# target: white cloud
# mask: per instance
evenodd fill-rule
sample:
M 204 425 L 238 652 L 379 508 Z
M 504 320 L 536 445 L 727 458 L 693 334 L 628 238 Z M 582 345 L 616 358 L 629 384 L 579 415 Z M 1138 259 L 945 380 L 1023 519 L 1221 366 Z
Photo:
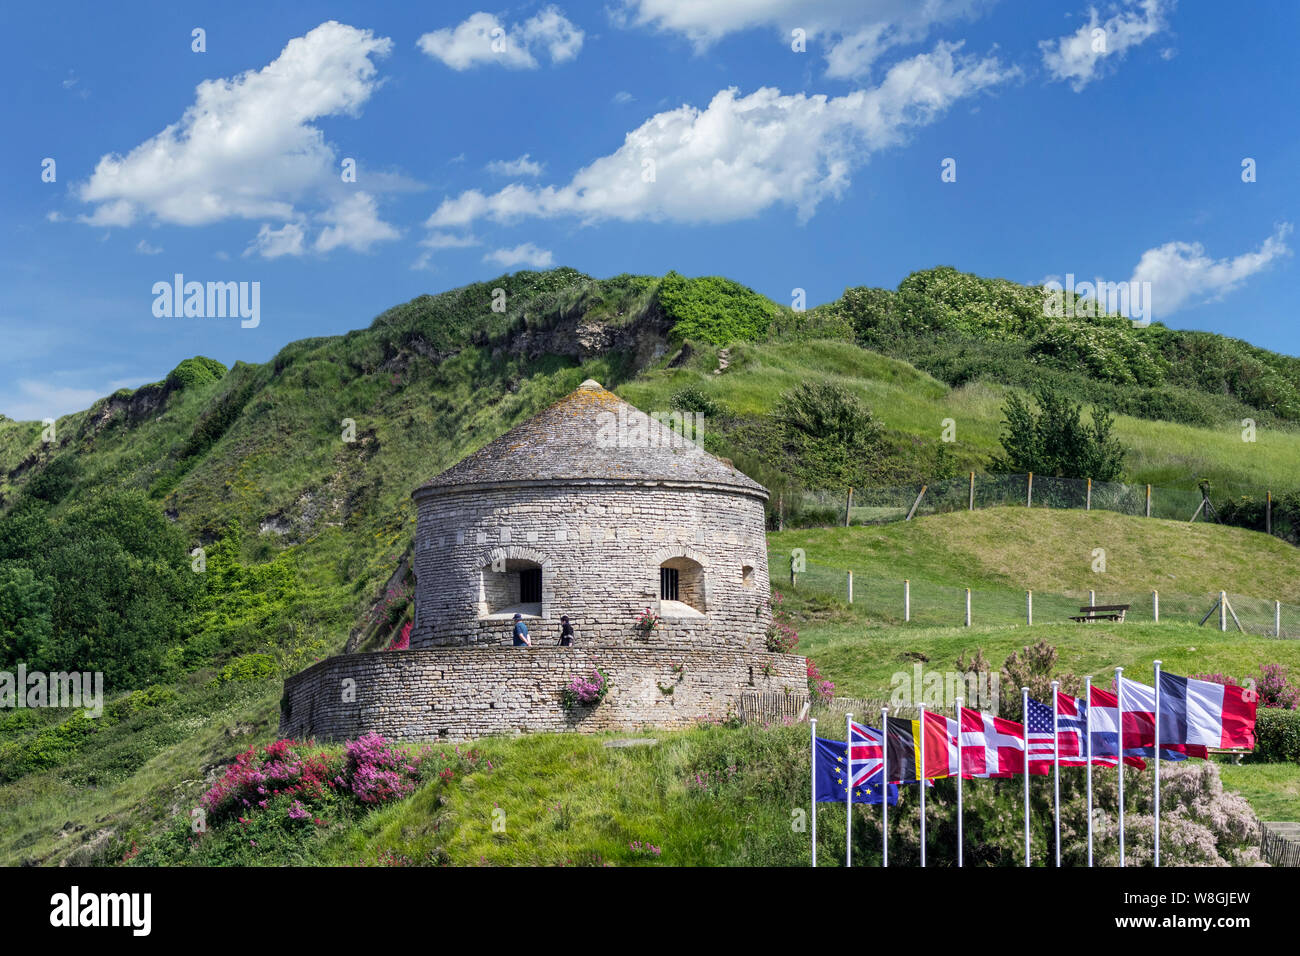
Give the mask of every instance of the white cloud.
M 58 418 L 87 408 L 105 393 L 83 387 L 61 386 L 44 381 L 20 378 L 17 382 L 17 394 L 7 397 L 5 414 L 16 421 L 42 421 L 47 418 Z
M 411 266 L 411 269 L 435 271 L 432 265 L 433 251 L 446 249 L 470 247 L 480 245 L 482 241 L 471 235 L 458 235 L 441 232 L 433 232 L 420 241 L 419 245 L 425 249 Z
M 635 101 L 633 95 L 626 91 L 619 91 L 614 94 L 611 101 L 615 104 L 622 105 Z
M 359 211 L 356 197 L 341 200 L 337 157 L 314 121 L 329 116 L 356 115 L 380 83 L 373 60 L 388 54 L 392 41 L 331 20 L 288 42 L 278 57 L 261 70 L 249 70 L 230 79 L 206 80 L 197 86 L 195 100 L 178 121 L 124 155 L 103 155 L 89 180 L 77 187 L 80 198 L 96 207 L 81 220 L 95 226 L 127 226 L 141 218 L 182 226 L 200 226 L 228 219 L 268 219 L 288 224 L 275 232 L 265 227 L 256 241 L 300 229 L 308 214 L 299 204 L 325 209 L 322 221 L 335 224 L 319 240 L 327 246 L 352 245 L 340 232 Z M 370 237 L 363 245 L 383 237 L 384 230 L 372 222 L 360 235 Z
M 567 185 L 538 187 L 514 183 L 489 196 L 475 189 L 445 199 L 425 223 L 430 229 L 462 227 L 484 217 L 503 222 L 532 217 L 575 216 L 588 223 L 604 219 L 723 223 L 752 217 L 777 204 L 792 206 L 805 221 L 824 199 L 839 197 L 850 184 L 850 173 L 872 153 L 902 142 L 909 128 L 929 124 L 956 101 L 1007 81 L 1019 73 L 993 58 L 960 57 L 958 44 L 939 43 L 933 51 L 893 65 L 878 86 L 838 97 L 791 95 L 766 87 L 742 97 L 734 88 L 718 92 L 705 110 L 687 106 L 657 114 L 626 135 L 622 147 L 579 170 Z
M 543 164 L 530 160 L 530 154 L 526 153 L 516 159 L 507 161 L 499 160 L 490 161 L 486 167 L 487 171 L 495 175 L 510 177 L 526 176 L 535 177 L 540 176 L 544 168 Z
M 865 75 L 882 54 L 893 48 L 923 41 L 935 27 L 977 15 L 997 0 L 779 0 L 625 0 L 622 8 L 616 10 L 616 22 L 677 33 L 690 41 L 698 54 L 731 33 L 757 28 L 771 29 L 786 47 L 792 42 L 792 29 L 803 29 L 811 53 L 818 42 L 825 52 L 828 77 L 850 78 Z
M 543 54 L 555 65 L 576 58 L 583 44 L 584 32 L 565 17 L 558 7 L 549 5 L 523 23 L 507 26 L 494 15 L 486 12 L 475 13 L 457 26 L 428 32 L 419 38 L 418 45 L 423 52 L 459 72 L 482 64 L 496 64 L 512 69 L 536 69 Z
M 1151 281 L 1151 301 L 1155 314 L 1162 316 L 1171 314 L 1186 304 L 1217 300 L 1238 287 L 1244 280 L 1265 269 L 1276 260 L 1292 254 L 1285 241 L 1293 229 L 1292 223 L 1281 223 L 1256 251 L 1245 253 L 1235 257 L 1215 260 L 1207 256 L 1202 244 L 1175 241 L 1147 250 L 1135 268 L 1130 283 Z
M 304 253 L 305 228 L 299 223 L 287 223 L 278 230 L 271 229 L 270 225 L 263 223 L 258 234 L 242 254 L 246 257 L 255 254 L 267 259 L 274 259 L 285 255 L 300 256 Z
M 366 192 L 358 192 L 322 213 L 319 218 L 331 224 L 322 230 L 315 244 L 316 252 L 327 252 L 340 246 L 361 252 L 367 252 L 373 244 L 398 238 L 400 231 L 379 218 L 375 198 Z
M 136 246 L 136 251 L 144 255 L 157 255 L 164 251 L 162 247 L 152 245 L 146 239 L 141 239 Z
M 542 269 L 551 267 L 554 262 L 552 252 L 538 247 L 529 241 L 512 248 L 503 248 L 492 251 L 483 257 L 483 261 L 497 264 L 508 269 L 520 265 L 525 265 L 534 268 Z
M 1056 39 L 1040 41 L 1043 63 L 1052 78 L 1059 81 L 1068 81 L 1075 92 L 1079 92 L 1091 82 L 1103 76 L 1106 58 L 1123 59 L 1129 49 L 1142 43 L 1166 29 L 1165 15 L 1172 7 L 1174 0 L 1129 0 L 1129 8 L 1116 13 L 1102 23 L 1095 7 L 1089 7 L 1089 21 L 1073 33 Z

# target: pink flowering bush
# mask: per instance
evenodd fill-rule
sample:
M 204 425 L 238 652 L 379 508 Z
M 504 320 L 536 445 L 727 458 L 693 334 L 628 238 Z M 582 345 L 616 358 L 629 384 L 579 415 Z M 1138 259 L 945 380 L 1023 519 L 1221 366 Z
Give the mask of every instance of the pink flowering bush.
M 641 612 L 637 616 L 635 624 L 636 629 L 644 633 L 648 633 L 659 628 L 661 623 L 661 618 L 648 607 Z
M 346 744 L 346 759 L 344 773 L 336 781 L 347 788 L 356 799 L 368 805 L 406 797 L 414 790 L 420 757 L 409 757 L 397 747 L 393 746 L 381 735 L 370 733 Z
M 834 683 L 824 677 L 815 663 L 811 658 L 807 658 L 807 678 L 809 691 L 817 700 L 825 702 L 831 700 L 834 695 Z
M 408 621 L 399 634 L 388 647 L 387 650 L 402 650 L 409 649 L 410 643 L 410 635 L 413 623 Z
M 561 692 L 562 701 L 565 707 L 571 709 L 579 704 L 586 705 L 598 705 L 605 697 L 610 687 L 608 675 L 594 667 L 591 677 L 575 676 L 567 687 Z

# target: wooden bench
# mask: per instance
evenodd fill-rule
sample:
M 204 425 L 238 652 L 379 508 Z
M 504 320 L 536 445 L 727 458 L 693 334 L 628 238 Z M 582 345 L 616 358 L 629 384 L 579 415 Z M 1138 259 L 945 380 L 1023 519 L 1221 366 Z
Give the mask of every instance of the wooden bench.
M 1091 622 L 1103 620 L 1123 622 L 1130 605 L 1103 605 L 1101 606 L 1086 606 L 1080 607 L 1080 615 L 1071 617 L 1071 620 L 1079 622 Z

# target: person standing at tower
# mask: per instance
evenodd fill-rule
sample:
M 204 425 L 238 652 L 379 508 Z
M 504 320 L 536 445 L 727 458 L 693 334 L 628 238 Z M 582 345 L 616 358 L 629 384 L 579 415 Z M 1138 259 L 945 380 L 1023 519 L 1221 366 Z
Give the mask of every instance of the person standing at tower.
M 574 630 L 567 615 L 561 615 L 561 630 L 559 640 L 559 646 L 572 646 L 574 637 Z
M 513 631 L 513 646 L 527 646 L 531 647 L 531 641 L 526 623 L 522 619 L 522 614 L 516 613 L 513 618 L 514 622 Z

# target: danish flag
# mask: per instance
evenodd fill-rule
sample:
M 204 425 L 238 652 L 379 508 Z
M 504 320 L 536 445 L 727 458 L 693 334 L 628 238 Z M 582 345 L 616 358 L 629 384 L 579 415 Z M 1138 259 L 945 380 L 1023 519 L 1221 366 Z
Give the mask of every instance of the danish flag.
M 961 711 L 961 771 L 964 778 L 1004 777 L 1022 774 L 1024 769 L 1025 735 L 1020 724 L 964 707 Z

